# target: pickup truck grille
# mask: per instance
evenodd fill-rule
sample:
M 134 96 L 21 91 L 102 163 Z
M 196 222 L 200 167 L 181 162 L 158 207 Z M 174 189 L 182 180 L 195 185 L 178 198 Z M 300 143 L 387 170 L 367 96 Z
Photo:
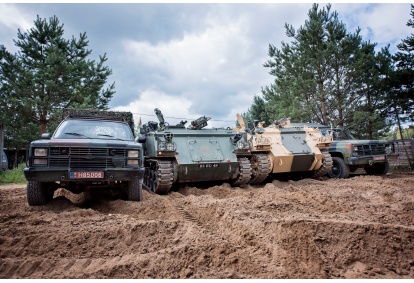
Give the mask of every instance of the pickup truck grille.
M 126 164 L 126 149 L 122 148 L 99 148 L 77 147 L 51 147 L 49 157 L 49 166 L 77 168 L 124 168 Z
M 359 149 L 355 152 L 360 156 L 375 155 L 383 155 L 387 152 L 385 152 L 385 148 L 389 146 L 389 144 L 379 143 L 371 143 L 373 144 L 356 145 L 357 149 Z

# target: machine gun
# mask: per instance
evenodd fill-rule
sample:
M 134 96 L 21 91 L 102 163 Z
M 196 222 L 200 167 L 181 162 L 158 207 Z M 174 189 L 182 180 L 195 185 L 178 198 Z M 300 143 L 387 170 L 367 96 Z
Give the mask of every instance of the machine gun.
M 160 123 L 159 124 L 159 128 L 162 132 L 165 128 L 165 122 L 162 112 L 157 108 L 155 108 L 154 111 L 157 116 L 158 119 Z
M 204 116 L 192 121 L 190 127 L 189 125 L 188 129 L 198 130 L 201 129 L 206 126 L 207 126 L 207 121 L 211 119 L 212 118 Z

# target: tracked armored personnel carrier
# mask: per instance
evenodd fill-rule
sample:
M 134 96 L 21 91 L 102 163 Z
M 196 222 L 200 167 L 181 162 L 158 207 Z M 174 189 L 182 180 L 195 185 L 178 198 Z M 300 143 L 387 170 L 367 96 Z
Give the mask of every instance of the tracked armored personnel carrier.
M 151 121 L 143 125 L 140 130 L 141 134 L 138 140 L 143 146 L 145 158 L 145 171 L 144 184 L 152 191 L 158 194 L 167 194 L 174 183 L 183 183 L 209 181 L 228 181 L 234 186 L 243 186 L 251 179 L 251 170 L 250 161 L 244 156 L 250 154 L 250 146 L 234 130 L 221 128 L 205 129 L 210 117 L 201 117 L 193 121 L 186 127 L 187 121 L 182 121 L 176 125 L 170 125 L 166 122 L 160 110 L 156 108 L 154 113 L 158 116 L 159 123 Z
M 24 174 L 27 181 L 27 201 L 30 206 L 47 204 L 53 197 L 54 191 L 61 187 L 77 194 L 96 187 L 104 189 L 110 187 L 127 190 L 127 200 L 140 201 L 142 197 L 142 185 L 144 172 L 143 163 L 143 151 L 142 146 L 134 141 L 132 113 L 128 112 L 101 111 L 91 110 L 65 109 L 63 113 L 64 118 L 52 136 L 47 133 L 43 134 L 40 140 L 33 141 L 29 147 L 27 166 L 24 170 Z
M 250 125 L 246 125 L 242 116 L 237 113 L 237 119 L 240 126 L 239 133 L 245 133 L 246 139 L 251 145 L 251 153 L 250 160 L 252 168 L 252 177 L 250 184 L 259 184 L 265 180 L 270 174 L 280 174 L 284 173 L 295 174 L 300 174 L 307 177 L 319 177 L 324 175 L 332 168 L 332 159 L 328 151 L 329 146 L 332 141 L 332 136 L 323 136 L 318 129 L 305 126 L 292 127 L 288 118 L 273 122 L 270 126 L 264 127 L 257 121 Z

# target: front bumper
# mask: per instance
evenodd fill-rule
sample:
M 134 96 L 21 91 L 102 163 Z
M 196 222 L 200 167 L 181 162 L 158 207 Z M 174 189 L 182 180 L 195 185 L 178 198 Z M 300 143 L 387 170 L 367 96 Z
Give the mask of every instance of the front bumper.
M 397 159 L 398 158 L 398 154 L 389 154 L 387 155 L 379 155 L 369 156 L 349 157 L 347 160 L 349 165 L 371 165 L 377 163 L 383 163 L 393 161 Z
M 144 168 L 133 168 L 111 169 L 106 169 L 90 170 L 93 171 L 99 171 L 104 172 L 104 178 L 84 178 L 70 179 L 70 172 L 76 172 L 88 171 L 86 170 L 78 170 L 62 169 L 40 168 L 24 168 L 24 174 L 27 181 L 52 182 L 60 181 L 71 182 L 79 182 L 90 181 L 94 182 L 105 181 L 130 181 L 136 178 L 143 178 L 145 170 Z

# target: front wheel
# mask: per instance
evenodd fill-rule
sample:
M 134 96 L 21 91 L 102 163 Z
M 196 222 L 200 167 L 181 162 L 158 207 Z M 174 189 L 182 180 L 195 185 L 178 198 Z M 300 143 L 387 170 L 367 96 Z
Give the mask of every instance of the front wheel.
M 129 201 L 141 201 L 142 199 L 142 187 L 143 179 L 141 178 L 136 178 L 133 180 L 128 182 L 128 186 L 127 195 Z
M 34 181 L 29 181 L 26 188 L 27 194 L 27 200 L 29 205 L 31 206 L 35 206 L 46 205 L 49 201 L 53 199 L 53 195 L 54 193 L 53 189 L 48 187 L 47 183 Z
M 378 163 L 371 165 L 373 166 L 368 166 L 364 167 L 364 171 L 365 170 L 367 174 L 372 175 L 384 175 L 388 172 L 389 168 L 389 163 L 387 162 L 383 163 Z
M 328 176 L 331 178 L 348 178 L 350 172 L 348 167 L 345 163 L 343 159 L 339 157 L 332 157 L 332 163 L 333 161 L 332 168 L 328 173 Z

